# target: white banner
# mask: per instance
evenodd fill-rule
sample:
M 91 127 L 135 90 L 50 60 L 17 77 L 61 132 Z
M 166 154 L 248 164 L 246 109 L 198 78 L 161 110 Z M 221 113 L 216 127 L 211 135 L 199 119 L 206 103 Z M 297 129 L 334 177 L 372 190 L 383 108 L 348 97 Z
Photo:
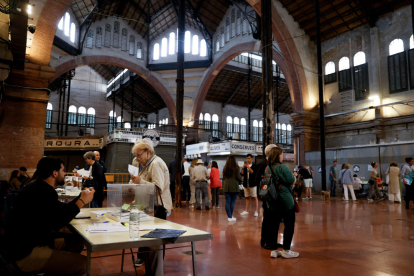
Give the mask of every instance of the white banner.
M 186 155 L 191 155 L 204 153 L 208 153 L 210 148 L 210 144 L 208 142 L 204 142 L 202 143 L 201 143 L 189 145 L 186 146 Z
M 210 144 L 210 153 L 219 152 L 230 151 L 230 142 L 223 142 L 225 143 Z
M 232 142 L 231 145 L 231 151 L 233 152 L 250 153 L 255 153 L 256 148 L 256 144 L 255 143 L 237 142 Z

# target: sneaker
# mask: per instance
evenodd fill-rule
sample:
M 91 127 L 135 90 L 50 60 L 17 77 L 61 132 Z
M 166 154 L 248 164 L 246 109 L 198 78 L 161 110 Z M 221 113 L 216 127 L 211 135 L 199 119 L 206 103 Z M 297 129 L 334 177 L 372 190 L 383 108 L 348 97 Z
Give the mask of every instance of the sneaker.
M 283 250 L 282 255 L 283 258 L 297 258 L 299 255 L 299 253 L 291 251 L 292 250 Z
M 194 204 L 191 204 L 189 207 L 193 209 L 194 208 Z
M 237 221 L 237 219 L 233 217 L 232 218 L 231 217 L 232 221 Z
M 228 218 L 228 222 L 235 222 L 236 220 L 236 218 L 232 217 L 233 218 Z
M 210 210 L 210 208 L 209 207 L 205 207 L 205 210 Z
M 258 212 L 255 212 L 254 215 L 254 217 L 258 217 Z
M 135 261 L 134 266 L 136 267 L 140 267 L 144 264 L 144 260 L 139 258 Z
M 349 201 L 344 198 L 341 199 L 344 201 Z
M 241 213 L 239 214 L 243 215 L 248 215 L 248 212 L 244 211 Z
M 216 209 L 216 206 L 213 206 L 212 209 Z
M 358 203 L 358 200 L 353 200 L 354 203 Z
M 282 256 L 282 252 L 277 250 L 273 250 L 272 252 L 271 250 L 271 258 L 275 258 L 280 257 Z
M 220 209 L 220 206 L 217 206 L 214 208 L 219 209 Z
M 309 197 L 309 200 L 312 200 L 312 197 Z

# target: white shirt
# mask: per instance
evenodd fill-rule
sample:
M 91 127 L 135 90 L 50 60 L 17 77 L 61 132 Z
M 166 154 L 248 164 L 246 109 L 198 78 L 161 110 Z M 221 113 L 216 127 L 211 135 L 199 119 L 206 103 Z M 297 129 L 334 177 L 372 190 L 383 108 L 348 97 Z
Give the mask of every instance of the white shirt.
M 190 165 L 191 167 L 190 163 L 186 162 L 184 163 L 183 164 L 184 168 L 184 172 L 183 176 L 190 176 L 189 171 Z

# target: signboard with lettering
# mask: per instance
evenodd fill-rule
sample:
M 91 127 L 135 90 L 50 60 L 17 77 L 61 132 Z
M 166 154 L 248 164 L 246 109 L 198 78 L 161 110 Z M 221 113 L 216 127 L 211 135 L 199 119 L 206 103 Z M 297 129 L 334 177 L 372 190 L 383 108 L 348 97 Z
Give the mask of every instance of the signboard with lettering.
M 238 153 L 255 153 L 256 149 L 256 144 L 254 143 L 235 142 L 234 142 L 232 142 L 231 145 L 231 152 Z
M 225 143 L 220 143 L 210 144 L 210 153 L 221 152 L 230 151 L 230 142 L 223 142 Z
M 191 155 L 205 153 L 209 152 L 210 146 L 211 145 L 207 142 L 202 142 L 204 143 L 200 143 L 189 145 L 186 146 L 186 153 L 187 155 Z
M 56 149 L 95 149 L 102 148 L 103 146 L 103 139 L 101 138 L 93 138 L 81 137 L 83 138 L 63 139 L 53 139 L 49 138 L 45 139 L 44 144 L 44 146 L 45 150 Z

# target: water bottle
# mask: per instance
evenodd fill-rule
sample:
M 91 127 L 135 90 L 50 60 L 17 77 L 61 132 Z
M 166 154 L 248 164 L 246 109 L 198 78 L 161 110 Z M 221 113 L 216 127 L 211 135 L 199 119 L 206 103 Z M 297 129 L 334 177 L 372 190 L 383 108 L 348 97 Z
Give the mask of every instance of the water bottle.
M 133 207 L 130 213 L 129 230 L 129 236 L 131 240 L 137 240 L 139 237 L 139 232 L 140 218 L 139 209 L 138 211 L 137 205 L 133 205 Z

